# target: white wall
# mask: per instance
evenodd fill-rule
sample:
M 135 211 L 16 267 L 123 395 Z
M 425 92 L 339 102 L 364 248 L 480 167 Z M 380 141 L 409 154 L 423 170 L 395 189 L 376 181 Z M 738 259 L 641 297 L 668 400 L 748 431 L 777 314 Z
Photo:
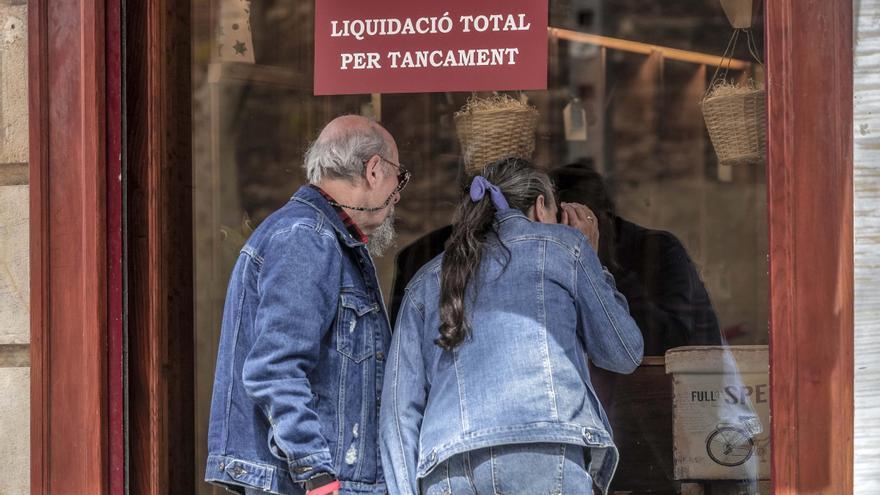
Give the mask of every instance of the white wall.
M 880 493 L 880 361 L 880 245 L 880 0 L 854 0 L 855 28 L 855 64 L 854 141 L 855 291 L 855 494 Z

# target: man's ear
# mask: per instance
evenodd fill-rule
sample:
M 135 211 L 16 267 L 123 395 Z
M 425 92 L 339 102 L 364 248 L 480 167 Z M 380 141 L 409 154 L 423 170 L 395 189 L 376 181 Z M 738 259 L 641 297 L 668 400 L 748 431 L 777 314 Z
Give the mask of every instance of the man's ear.
M 364 176 L 366 181 L 370 188 L 376 187 L 381 181 L 383 177 L 383 172 L 381 168 L 381 163 L 382 159 L 377 155 L 375 155 L 365 163 L 365 169 Z

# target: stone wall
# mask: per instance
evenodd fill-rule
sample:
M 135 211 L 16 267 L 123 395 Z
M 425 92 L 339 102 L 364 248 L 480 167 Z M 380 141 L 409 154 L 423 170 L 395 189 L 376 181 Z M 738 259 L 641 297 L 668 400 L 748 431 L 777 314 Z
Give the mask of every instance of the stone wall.
M 0 477 L 0 494 L 23 494 L 29 492 L 29 396 L 30 392 L 29 343 L 28 166 L 27 43 L 27 0 L 0 0 L 0 399 L 0 465 L 4 465 L 4 475 Z

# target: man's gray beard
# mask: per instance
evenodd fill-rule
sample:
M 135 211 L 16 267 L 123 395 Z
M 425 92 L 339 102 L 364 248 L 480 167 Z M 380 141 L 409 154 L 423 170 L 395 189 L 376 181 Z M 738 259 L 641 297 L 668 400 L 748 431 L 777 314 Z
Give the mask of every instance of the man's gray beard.
M 382 256 L 388 248 L 394 245 L 396 238 L 396 233 L 394 225 L 394 212 L 392 211 L 379 227 L 375 229 L 373 233 L 369 237 L 367 246 L 371 255 L 378 256 Z

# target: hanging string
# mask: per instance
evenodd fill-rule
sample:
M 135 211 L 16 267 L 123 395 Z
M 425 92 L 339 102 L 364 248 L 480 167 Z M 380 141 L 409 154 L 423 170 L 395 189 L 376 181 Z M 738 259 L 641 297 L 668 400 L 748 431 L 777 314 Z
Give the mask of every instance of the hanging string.
M 741 32 L 738 28 L 733 35 L 733 42 L 728 53 L 725 54 L 725 58 L 727 63 L 724 69 L 724 79 L 726 80 L 729 75 L 730 69 L 735 52 L 739 39 Z
M 722 62 L 718 65 L 706 90 L 703 96 L 704 100 L 717 85 L 727 80 L 730 72 L 734 54 L 741 33 L 745 34 L 747 46 L 750 54 L 759 65 L 763 68 L 763 63 L 762 58 L 758 55 L 759 51 L 751 29 L 749 28 L 734 29 L 734 30 L 722 56 Z
M 747 32 L 747 36 L 748 46 L 750 53 L 754 58 L 758 64 L 762 67 L 764 66 L 762 59 L 758 54 L 759 50 L 757 49 L 757 45 L 752 32 L 750 28 L 745 32 Z
M 734 29 L 730 39 L 722 55 L 722 62 L 718 65 L 706 90 L 703 97 L 705 99 L 709 94 L 717 83 L 719 74 L 723 71 L 722 80 L 726 80 L 729 72 L 733 54 L 739 37 L 740 29 Z

